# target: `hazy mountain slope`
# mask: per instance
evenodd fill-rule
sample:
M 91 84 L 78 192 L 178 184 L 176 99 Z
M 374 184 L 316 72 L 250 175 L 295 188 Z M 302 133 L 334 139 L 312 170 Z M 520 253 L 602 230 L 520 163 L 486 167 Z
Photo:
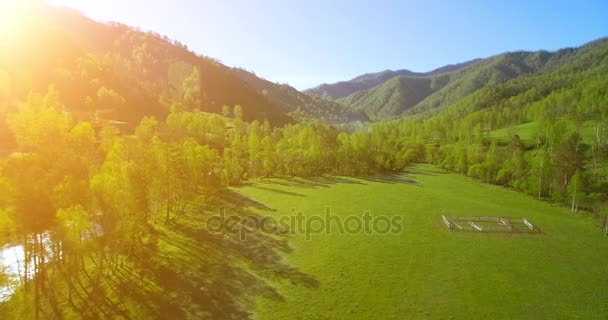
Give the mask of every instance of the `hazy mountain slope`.
M 402 113 L 403 108 L 409 108 L 417 104 L 433 92 L 442 87 L 441 81 L 436 81 L 441 78 L 411 77 L 399 76 L 391 79 L 376 88 L 360 91 L 338 101 L 349 106 L 354 110 L 365 112 L 371 119 L 381 119 L 390 118 L 397 114 Z
M 231 69 L 209 59 L 197 56 L 182 45 L 157 34 L 145 33 L 121 24 L 101 24 L 70 10 L 47 7 L 31 9 L 36 18 L 24 24 L 23 29 L 18 32 L 20 46 L 10 43 L 3 51 L 3 69 L 14 84 L 12 94 L 22 99 L 30 90 L 44 92 L 49 84 L 55 84 L 61 94 L 62 100 L 70 111 L 82 109 L 88 97 L 95 98 L 101 88 L 112 90 L 124 98 L 124 103 L 117 105 L 94 106 L 99 112 L 101 108 L 108 118 L 127 122 L 132 127 L 144 116 L 149 115 L 162 117 L 167 113 L 171 102 L 180 91 L 184 79 L 195 69 L 199 70 L 198 85 L 192 88 L 198 96 L 189 107 L 212 112 L 220 112 L 223 105 L 242 105 L 246 120 L 266 118 L 275 123 L 284 123 L 291 120 L 280 107 L 274 104 L 232 73 Z M 174 83 L 170 83 L 169 75 L 176 65 L 189 67 Z
M 312 98 L 292 88 L 283 88 L 247 72 L 228 67 L 215 60 L 191 52 L 185 45 L 154 33 L 146 32 L 118 23 L 105 24 L 94 21 L 73 10 L 40 5 L 29 9 L 28 15 L 33 19 L 21 23 L 11 39 L 4 39 L 0 44 L 0 74 L 10 89 L 0 97 L 0 112 L 6 113 L 25 100 L 30 91 L 44 93 L 51 84 L 55 86 L 67 111 L 82 119 L 103 119 L 119 121 L 126 128 L 132 128 L 145 116 L 165 117 L 175 102 L 181 103 L 183 108 L 220 113 L 224 105 L 233 106 L 241 104 L 245 120 L 267 120 L 276 125 L 294 121 L 292 114 L 336 122 L 341 122 L 364 119 L 360 114 L 346 109 L 338 104 Z
M 325 120 L 342 122 L 361 119 L 361 116 L 336 104 L 331 104 L 311 98 L 293 88 L 278 85 L 260 78 L 250 72 L 240 69 L 228 67 L 214 60 L 193 54 L 183 45 L 155 34 L 154 42 L 148 47 L 167 47 L 160 50 L 153 51 L 152 55 L 157 55 L 154 61 L 162 61 L 163 55 L 169 55 L 193 65 L 198 65 L 201 71 L 201 87 L 203 98 L 201 109 L 212 112 L 220 112 L 223 105 L 232 106 L 238 104 L 243 106 L 246 118 L 248 113 L 254 113 L 248 119 L 261 119 L 266 118 L 277 123 L 289 121 L 291 117 L 286 117 L 287 113 L 298 111 L 309 116 L 319 116 L 319 120 Z M 142 38 L 142 33 L 137 32 L 129 34 L 127 29 L 124 36 L 125 39 L 118 49 L 125 55 L 132 55 L 138 48 L 132 45 L 132 38 Z M 166 77 L 168 66 L 160 65 L 158 69 L 153 71 L 156 78 Z M 116 39 L 109 38 L 116 46 Z M 116 25 L 115 28 L 125 28 L 125 26 Z
M 144 68 L 144 81 L 152 81 L 159 82 L 159 89 L 170 92 L 173 88 L 181 85 L 179 77 L 176 81 L 170 78 L 172 72 L 177 66 L 185 64 L 200 69 L 200 83 L 201 99 L 199 109 L 211 112 L 220 113 L 223 106 L 242 105 L 246 120 L 256 119 L 260 120 L 267 119 L 274 123 L 280 124 L 292 120 L 285 113 L 282 106 L 275 104 L 258 92 L 234 73 L 232 68 L 226 66 L 213 59 L 198 55 L 188 50 L 187 46 L 157 34 L 147 33 L 122 25 L 95 25 L 104 29 L 111 34 L 107 37 L 108 42 L 100 45 L 97 41 L 95 45 L 102 51 L 116 51 L 122 56 L 135 61 L 142 60 L 138 63 Z M 79 34 L 86 36 L 86 32 Z M 87 39 L 81 39 L 84 43 Z M 79 16 L 75 18 L 84 18 Z
M 370 89 L 387 81 L 397 76 L 405 76 L 418 77 L 435 75 L 443 73 L 450 72 L 462 69 L 474 64 L 481 59 L 475 59 L 463 63 L 447 65 L 433 70 L 429 72 L 414 72 L 406 69 L 394 71 L 392 70 L 386 70 L 381 72 L 365 74 L 354 78 L 348 81 L 344 81 L 331 84 L 323 84 L 317 87 L 303 91 L 306 93 L 319 96 L 330 99 L 339 99 L 352 94 L 358 91 Z
M 333 123 L 339 123 L 368 120 L 367 116 L 363 112 L 359 112 L 346 107 L 338 102 L 321 98 L 316 96 L 311 96 L 300 92 L 288 85 L 274 83 L 258 77 L 251 73 L 241 69 L 234 69 L 235 74 L 275 104 L 281 106 L 284 110 L 295 118 L 299 119 L 303 118 L 320 120 Z

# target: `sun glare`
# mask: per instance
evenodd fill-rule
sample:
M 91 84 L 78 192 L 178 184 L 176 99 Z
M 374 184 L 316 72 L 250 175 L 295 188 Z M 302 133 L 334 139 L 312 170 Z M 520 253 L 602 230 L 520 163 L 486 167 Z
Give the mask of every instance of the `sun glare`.
M 27 32 L 29 26 L 39 21 L 39 8 L 46 3 L 41 0 L 27 0 L 23 1 L 5 0 L 0 0 L 0 48 L 14 47 L 18 47 L 22 42 L 27 40 L 25 35 Z
M 28 1 L 23 2 L 19 1 L 4 0 L 0 0 L 0 35 L 3 41 L 11 38 L 19 28 L 20 25 L 27 19 L 26 8 L 30 2 Z

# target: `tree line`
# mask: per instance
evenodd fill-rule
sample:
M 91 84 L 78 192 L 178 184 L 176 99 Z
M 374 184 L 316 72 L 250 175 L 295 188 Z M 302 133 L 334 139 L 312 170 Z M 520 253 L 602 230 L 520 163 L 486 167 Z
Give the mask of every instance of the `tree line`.
M 400 171 L 423 152 L 423 143 L 402 138 L 394 132 L 398 128 L 387 126 L 368 127 L 362 126 L 338 127 L 314 122 L 290 124 L 282 127 L 272 127 L 268 121 L 244 122 L 242 107 L 223 107 L 223 115 L 192 111 L 183 111 L 188 99 L 173 103 L 171 112 L 165 120 L 145 116 L 132 133 L 123 133 L 110 122 L 79 120 L 61 104 L 58 91 L 52 86 L 44 95 L 32 93 L 21 107 L 7 116 L 7 124 L 16 141 L 17 149 L 0 162 L 0 232 L 22 245 L 25 251 L 25 273 L 20 275 L 20 299 L 31 299 L 30 304 L 15 298 L 16 315 L 40 316 L 45 304 L 40 300 L 49 289 L 50 278 L 57 279 L 57 275 L 47 276 L 48 269 L 60 273 L 68 284 L 67 294 L 70 304 L 74 304 L 73 295 L 79 275 L 97 270 L 101 273 L 118 269 L 145 247 L 153 231 L 169 226 L 177 217 L 205 207 L 220 191 L 249 179 L 277 176 L 298 177 L 318 176 L 324 174 L 349 175 L 364 175 L 387 171 Z
M 401 137 L 411 139 L 416 138 L 425 142 L 425 157 L 414 159 L 434 164 L 451 171 L 467 175 L 481 181 L 510 187 L 538 198 L 566 205 L 574 212 L 581 210 L 592 213 L 602 223 L 607 215 L 608 187 L 608 88 L 608 81 L 605 76 L 608 71 L 608 49 L 604 48 L 600 50 L 590 51 L 577 60 L 547 73 L 520 77 L 502 84 L 486 86 L 438 113 L 429 113 L 396 121 L 388 125 L 399 126 Z

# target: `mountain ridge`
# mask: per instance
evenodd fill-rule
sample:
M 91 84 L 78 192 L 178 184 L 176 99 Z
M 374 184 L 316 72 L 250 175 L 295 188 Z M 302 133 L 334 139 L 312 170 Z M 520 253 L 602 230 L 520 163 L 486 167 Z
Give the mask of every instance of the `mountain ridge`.
M 358 91 L 348 96 L 336 100 L 357 111 L 364 112 L 373 120 L 387 120 L 446 107 L 488 85 L 500 84 L 524 75 L 537 74 L 548 71 L 567 63 L 581 54 L 592 50 L 606 41 L 606 38 L 600 38 L 573 48 L 565 48 L 550 52 L 545 50 L 533 51 L 516 51 L 499 54 L 480 60 L 451 72 L 439 73 L 428 76 L 396 76 L 371 88 Z
M 460 63 L 445 65 L 426 72 L 417 72 L 406 69 L 392 70 L 386 70 L 378 72 L 362 74 L 349 80 L 328 84 L 324 83 L 316 87 L 304 90 L 303 92 L 308 94 L 322 96 L 320 97 L 336 100 L 343 98 L 355 92 L 372 88 L 389 80 L 394 77 L 399 76 L 422 77 L 456 71 L 474 64 L 484 59 L 477 58 Z

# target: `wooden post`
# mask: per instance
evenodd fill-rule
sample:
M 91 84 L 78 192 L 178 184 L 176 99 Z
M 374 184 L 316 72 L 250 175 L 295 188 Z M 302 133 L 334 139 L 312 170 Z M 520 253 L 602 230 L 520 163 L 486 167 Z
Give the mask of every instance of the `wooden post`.
M 444 223 L 448 226 L 449 229 L 452 229 L 452 225 L 451 221 L 448 220 L 445 215 L 442 215 L 442 219 Z

